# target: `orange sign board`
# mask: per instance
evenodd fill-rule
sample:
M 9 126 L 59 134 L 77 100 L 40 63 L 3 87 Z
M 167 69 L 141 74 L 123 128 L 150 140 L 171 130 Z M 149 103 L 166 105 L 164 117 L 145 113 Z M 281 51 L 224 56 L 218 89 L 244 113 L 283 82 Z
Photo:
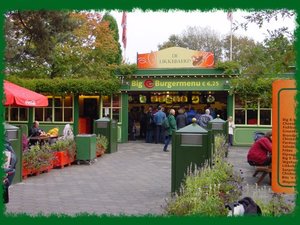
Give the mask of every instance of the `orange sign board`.
M 272 146 L 273 144 L 272 153 L 272 188 L 274 192 L 283 193 L 294 193 L 296 184 L 296 112 L 296 103 L 295 99 L 296 93 L 296 85 L 294 80 L 278 80 L 273 83 L 273 92 L 272 123 L 273 125 L 272 130 Z
M 139 69 L 167 68 L 209 68 L 213 67 L 214 63 L 214 56 L 212 52 L 206 52 L 191 50 L 183 48 L 176 47 L 169 48 L 154 52 L 142 54 L 138 54 L 137 59 L 137 64 Z

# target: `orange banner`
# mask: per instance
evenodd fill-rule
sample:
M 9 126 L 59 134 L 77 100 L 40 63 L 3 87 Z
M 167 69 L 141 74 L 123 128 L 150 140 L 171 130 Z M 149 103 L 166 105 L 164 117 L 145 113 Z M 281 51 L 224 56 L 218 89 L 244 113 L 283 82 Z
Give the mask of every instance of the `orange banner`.
M 272 146 L 273 144 L 272 153 L 272 188 L 274 192 L 283 193 L 294 193 L 296 184 L 296 126 L 296 111 L 295 113 L 296 105 L 295 97 L 296 95 L 296 85 L 294 80 L 280 80 L 273 82 L 273 92 L 272 123 L 273 125 L 272 130 Z
M 165 68 L 209 68 L 213 67 L 214 63 L 214 57 L 213 53 L 209 52 L 196 51 L 182 48 L 178 47 L 173 47 L 154 52 L 142 54 L 138 54 L 137 63 L 139 69 Z

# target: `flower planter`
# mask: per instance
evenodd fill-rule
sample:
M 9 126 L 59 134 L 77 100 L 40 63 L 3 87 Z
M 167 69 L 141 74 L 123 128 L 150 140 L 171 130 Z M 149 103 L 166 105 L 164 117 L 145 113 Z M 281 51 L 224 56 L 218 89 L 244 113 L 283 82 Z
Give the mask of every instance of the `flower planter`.
M 64 168 L 64 166 L 68 166 L 72 164 L 71 163 L 75 161 L 75 157 L 74 156 L 70 156 L 67 151 L 57 151 L 59 152 L 54 152 L 54 157 L 55 157 L 54 161 L 54 165 L 55 169 L 56 167 L 60 168 Z
M 26 166 L 27 165 L 23 163 L 22 168 L 22 178 L 25 179 L 30 175 L 32 174 L 32 170 L 27 168 Z
M 96 146 L 96 155 L 97 157 L 101 157 L 105 152 L 105 150 L 103 146 L 98 144 Z
M 36 173 L 37 175 L 43 173 L 51 171 L 53 168 L 53 163 L 52 163 L 49 165 L 43 166 L 40 168 L 36 170 Z
M 28 168 L 26 163 L 23 163 L 22 170 L 22 178 L 25 179 L 29 176 L 32 175 L 38 175 L 45 172 L 49 172 L 52 168 L 53 170 L 53 163 L 49 164 L 51 165 L 46 165 L 41 167 L 37 169 L 30 169 Z

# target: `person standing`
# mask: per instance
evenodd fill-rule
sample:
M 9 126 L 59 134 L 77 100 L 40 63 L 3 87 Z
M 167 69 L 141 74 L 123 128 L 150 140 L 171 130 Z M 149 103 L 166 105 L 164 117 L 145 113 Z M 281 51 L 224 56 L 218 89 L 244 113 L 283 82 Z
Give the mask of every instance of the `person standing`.
M 196 112 L 192 106 L 189 111 L 187 113 L 187 118 L 188 124 L 191 124 L 192 123 L 192 119 L 195 117 L 196 113 Z
M 154 115 L 154 120 L 156 128 L 155 129 L 155 143 L 164 143 L 164 139 L 163 130 L 162 124 L 165 118 L 166 118 L 166 114 L 164 112 L 164 108 L 160 106 L 158 106 L 158 110 Z
M 234 122 L 233 121 L 233 117 L 231 116 L 229 116 L 227 122 L 228 120 L 228 142 L 230 146 L 233 146 L 233 134 L 235 126 Z
M 206 128 L 207 128 L 208 124 L 209 121 L 213 120 L 213 118 L 210 114 L 210 110 L 208 109 L 206 109 L 205 112 L 205 114 L 202 114 L 199 119 L 198 123 L 201 127 Z
M 176 121 L 177 129 L 180 129 L 186 126 L 187 124 L 187 119 L 184 113 L 184 111 L 181 107 L 178 111 L 178 116 L 177 114 Z
M 135 133 L 135 121 L 133 111 L 133 107 L 128 114 L 128 130 L 129 140 L 134 140 L 134 141 L 136 140 Z
M 153 107 L 151 106 L 149 106 L 148 111 L 146 115 L 146 143 L 152 143 L 153 141 L 153 136 L 155 127 L 153 111 Z
M 175 111 L 174 109 L 170 109 L 170 110 L 169 114 L 167 118 L 169 123 L 169 126 L 167 130 L 166 129 L 165 144 L 163 150 L 163 151 L 168 152 L 167 148 L 172 138 L 172 133 L 177 130 L 177 126 L 175 116 Z
M 145 112 L 144 111 L 144 106 L 141 106 L 140 111 L 141 109 L 139 117 L 140 125 L 140 138 L 146 138 L 147 126 L 147 116 Z

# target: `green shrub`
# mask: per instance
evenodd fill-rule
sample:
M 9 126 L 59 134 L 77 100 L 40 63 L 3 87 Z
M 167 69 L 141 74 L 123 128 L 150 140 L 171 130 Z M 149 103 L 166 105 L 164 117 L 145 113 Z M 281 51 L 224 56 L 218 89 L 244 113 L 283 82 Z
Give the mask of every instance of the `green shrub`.
M 45 144 L 41 146 L 38 144 L 31 146 L 30 148 L 24 151 L 23 152 L 23 161 L 26 166 L 26 168 L 33 170 L 38 170 L 43 167 L 47 167 L 51 165 L 53 161 L 54 157 L 52 153 L 51 149 L 48 144 Z
M 50 145 L 50 149 L 53 151 L 66 151 L 70 157 L 74 157 L 76 153 L 76 144 L 74 140 L 59 140 L 54 143 Z
M 211 160 L 206 162 L 201 168 L 194 169 L 196 166 L 191 165 L 188 169 L 187 175 L 185 181 L 178 194 L 176 192 L 174 198 L 167 202 L 166 211 L 167 214 L 176 215 L 195 215 L 216 216 L 227 215 L 227 209 L 223 206 L 227 203 L 237 201 L 241 195 L 241 177 L 235 174 L 232 165 L 227 163 L 224 159 L 226 150 L 226 146 L 224 144 L 224 135 L 215 139 L 215 146 L 217 146 Z
M 294 205 L 291 203 L 287 202 L 282 194 L 273 193 L 272 196 L 271 200 L 268 202 L 264 202 L 259 199 L 255 199 L 256 202 L 260 207 L 264 216 L 280 216 L 284 214 L 288 214 L 292 212 L 294 208 Z
M 109 142 L 107 137 L 103 135 L 99 134 L 96 136 L 96 145 L 100 145 L 101 146 L 106 150 L 108 147 Z

